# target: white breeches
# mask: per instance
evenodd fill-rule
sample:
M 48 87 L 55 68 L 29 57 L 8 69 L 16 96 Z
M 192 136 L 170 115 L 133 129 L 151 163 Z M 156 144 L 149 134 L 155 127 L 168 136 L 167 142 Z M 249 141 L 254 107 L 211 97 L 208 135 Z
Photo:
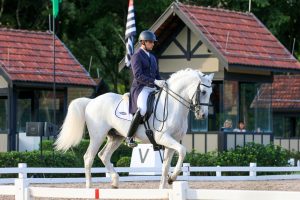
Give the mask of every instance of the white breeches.
M 137 106 L 139 110 L 140 108 L 140 113 L 143 117 L 144 116 L 147 110 L 147 99 L 149 95 L 152 91 L 155 91 L 155 88 L 152 88 L 145 86 L 140 93 L 137 100 Z

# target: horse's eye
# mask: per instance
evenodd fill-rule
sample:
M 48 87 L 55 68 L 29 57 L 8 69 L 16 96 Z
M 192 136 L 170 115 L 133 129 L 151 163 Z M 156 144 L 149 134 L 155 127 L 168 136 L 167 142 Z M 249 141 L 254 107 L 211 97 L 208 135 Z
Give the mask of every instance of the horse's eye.
M 206 91 L 203 91 L 201 92 L 203 96 L 206 95 Z

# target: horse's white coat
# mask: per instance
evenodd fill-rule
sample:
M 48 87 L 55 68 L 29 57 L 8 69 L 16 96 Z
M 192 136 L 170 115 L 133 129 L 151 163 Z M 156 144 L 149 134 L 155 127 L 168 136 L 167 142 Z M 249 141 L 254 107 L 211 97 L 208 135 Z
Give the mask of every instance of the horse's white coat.
M 108 93 L 93 99 L 83 98 L 79 98 L 72 101 L 69 106 L 67 115 L 55 145 L 57 150 L 67 151 L 70 147 L 78 145 L 83 135 L 84 125 L 86 122 L 90 137 L 90 144 L 84 156 L 86 183 L 86 187 L 91 187 L 91 167 L 100 146 L 107 136 L 108 139 L 106 144 L 98 154 L 100 158 L 110 174 L 113 187 L 118 187 L 119 180 L 119 176 L 113 167 L 110 161 L 112 154 L 120 145 L 126 136 L 130 125 L 129 121 L 121 119 L 115 116 L 115 109 L 122 97 L 120 94 Z M 160 184 L 160 188 L 165 188 L 168 180 L 169 182 L 175 181 L 181 171 L 181 167 L 186 153 L 185 147 L 179 142 L 186 133 L 188 126 L 188 117 L 189 109 L 184 106 L 172 97 L 168 97 L 168 117 L 163 127 L 161 122 L 155 120 L 154 126 L 156 130 L 152 127 L 153 114 L 149 121 L 151 128 L 154 132 L 156 142 L 161 145 L 165 146 L 164 158 L 162 170 L 162 176 Z M 186 100 L 195 103 L 194 95 L 200 82 L 205 85 L 200 86 L 201 91 L 207 93 L 200 96 L 200 103 L 209 103 L 210 95 L 212 91 L 211 85 L 213 74 L 205 75 L 198 70 L 186 69 L 177 72 L 171 75 L 167 82 L 170 89 L 178 94 Z M 136 139 L 142 143 L 150 143 L 146 135 L 144 126 L 140 126 L 135 135 Z M 163 120 L 163 109 L 166 92 L 163 92 L 157 106 L 157 118 Z M 168 179 L 168 173 L 172 157 L 175 151 L 178 153 L 179 157 L 173 173 Z M 208 106 L 202 106 L 195 114 L 197 119 L 208 117 Z M 107 134 L 112 128 L 116 130 L 117 134 Z M 160 132 L 156 131 L 162 129 Z

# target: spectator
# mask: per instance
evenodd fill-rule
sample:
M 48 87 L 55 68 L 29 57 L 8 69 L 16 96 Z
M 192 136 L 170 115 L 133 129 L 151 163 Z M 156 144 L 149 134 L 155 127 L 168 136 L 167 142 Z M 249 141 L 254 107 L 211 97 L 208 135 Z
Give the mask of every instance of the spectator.
M 237 128 L 232 131 L 236 132 L 246 132 L 245 125 L 246 124 L 242 121 L 239 121 L 238 126 Z
M 225 120 L 225 121 L 222 128 L 221 127 L 221 131 L 228 132 L 232 131 L 232 120 L 229 119 Z

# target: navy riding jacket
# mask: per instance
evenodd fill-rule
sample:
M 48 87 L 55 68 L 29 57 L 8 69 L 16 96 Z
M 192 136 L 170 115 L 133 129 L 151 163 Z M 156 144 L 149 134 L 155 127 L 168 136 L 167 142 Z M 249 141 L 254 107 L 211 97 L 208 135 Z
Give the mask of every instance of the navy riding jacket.
M 154 81 L 155 79 L 160 80 L 162 80 L 161 79 L 156 58 L 150 52 L 150 58 L 143 49 L 139 48 L 133 55 L 131 58 L 131 66 L 133 74 L 133 80 L 130 91 L 129 110 L 130 113 L 135 113 L 137 109 L 137 99 L 144 86 L 152 87 L 154 88 L 155 86 Z

